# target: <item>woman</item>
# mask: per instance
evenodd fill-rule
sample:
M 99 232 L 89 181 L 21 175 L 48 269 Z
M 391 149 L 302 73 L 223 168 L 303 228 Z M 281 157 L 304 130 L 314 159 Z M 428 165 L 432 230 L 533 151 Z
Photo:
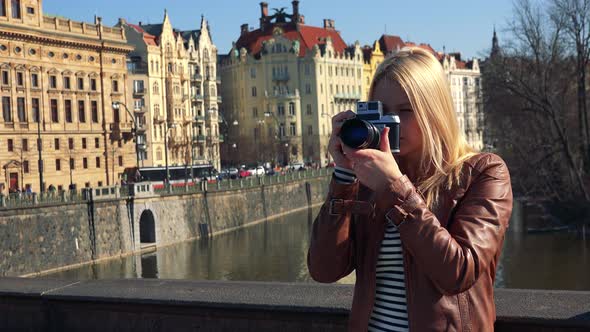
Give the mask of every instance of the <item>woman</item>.
M 402 49 L 379 66 L 371 86 L 370 99 L 382 101 L 384 113 L 396 113 L 401 119 L 400 153 L 394 157 L 390 151 L 386 128 L 381 136 L 380 150 L 354 150 L 343 145 L 338 135 L 343 121 L 355 115 L 350 111 L 333 116 L 333 130 L 328 149 L 337 165 L 327 199 L 314 223 L 308 257 L 308 268 L 315 281 L 332 283 L 356 270 L 356 281 L 349 323 L 350 331 L 493 331 L 495 316 L 493 286 L 496 269 L 512 208 L 512 192 L 508 169 L 499 157 L 490 153 L 478 154 L 469 147 L 460 131 L 451 99 L 449 86 L 440 63 L 432 54 L 419 48 Z

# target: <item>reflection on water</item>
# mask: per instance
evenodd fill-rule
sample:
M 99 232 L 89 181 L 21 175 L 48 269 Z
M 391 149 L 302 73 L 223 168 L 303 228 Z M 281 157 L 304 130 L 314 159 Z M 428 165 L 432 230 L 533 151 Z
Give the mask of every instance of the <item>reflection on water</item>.
M 131 256 L 53 274 L 51 277 L 78 279 L 152 278 L 173 279 L 265 281 L 296 282 L 312 282 L 307 270 L 306 257 L 312 221 L 318 211 L 312 210 L 297 213 L 207 240 L 187 242 L 172 246 L 160 248 L 155 252 L 139 256 Z M 590 290 L 590 244 L 584 242 L 579 235 L 568 233 L 542 234 L 531 234 L 509 231 L 506 236 L 502 258 L 497 273 L 497 287 Z M 340 281 L 344 283 L 354 283 L 354 273 Z M 515 217 L 523 215 L 516 209 Z M 513 226 L 519 224 L 512 220 Z

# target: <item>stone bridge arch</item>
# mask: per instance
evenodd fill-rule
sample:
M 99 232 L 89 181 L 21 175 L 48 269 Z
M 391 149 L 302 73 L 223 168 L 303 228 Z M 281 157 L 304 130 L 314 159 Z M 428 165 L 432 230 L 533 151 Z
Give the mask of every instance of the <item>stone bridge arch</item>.
M 150 209 L 146 209 L 142 211 L 139 220 L 139 224 L 140 244 L 156 244 L 156 222 L 155 217 L 153 213 Z

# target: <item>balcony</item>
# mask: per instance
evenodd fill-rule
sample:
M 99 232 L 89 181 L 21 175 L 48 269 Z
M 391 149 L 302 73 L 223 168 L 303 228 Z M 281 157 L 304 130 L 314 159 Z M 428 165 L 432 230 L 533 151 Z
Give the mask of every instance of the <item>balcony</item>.
M 290 79 L 290 75 L 287 73 L 273 73 L 272 78 L 273 81 L 287 81 Z
M 147 125 L 145 124 L 138 123 L 137 126 L 137 132 L 140 133 L 145 133 L 147 130 Z
M 224 135 L 220 134 L 218 137 L 218 142 L 223 143 L 224 141 Z
M 110 124 L 110 130 L 114 132 L 125 133 L 131 133 L 132 131 L 132 123 L 128 122 L 115 122 Z
M 202 143 L 206 141 L 206 137 L 203 135 L 197 135 L 193 136 L 193 142 L 199 142 L 197 143 L 201 142 Z
M 161 123 L 165 121 L 165 117 L 163 115 L 159 114 L 154 114 L 153 118 L 155 123 Z
M 334 99 L 337 100 L 355 100 L 357 101 L 361 99 L 361 95 L 356 93 L 337 93 L 334 95 Z
M 200 94 L 194 94 L 192 97 L 193 101 L 202 101 L 204 100 L 204 96 Z
M 197 122 L 204 122 L 206 118 L 205 116 L 195 116 L 194 119 Z
M 134 106 L 134 113 L 145 113 L 147 111 L 145 106 Z
M 145 95 L 145 89 L 143 88 L 134 88 L 133 92 L 133 96 L 136 97 L 140 97 Z
M 267 93 L 267 95 L 266 96 L 270 98 L 285 99 L 298 99 L 300 96 L 298 88 L 297 90 L 296 88 L 294 92 L 285 92 Z
M 191 80 L 194 81 L 199 81 L 199 82 L 203 80 L 203 76 L 200 74 L 194 74 L 192 75 L 191 76 Z
M 219 95 L 217 97 L 217 103 L 222 103 L 222 97 L 223 96 Z
M 216 82 L 217 84 L 221 84 L 221 76 L 217 76 L 216 78 Z

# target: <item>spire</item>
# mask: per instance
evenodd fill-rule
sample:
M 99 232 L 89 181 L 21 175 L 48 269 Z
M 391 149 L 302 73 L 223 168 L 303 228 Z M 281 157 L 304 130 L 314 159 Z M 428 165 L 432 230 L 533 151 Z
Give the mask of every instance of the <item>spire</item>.
M 494 57 L 500 54 L 500 49 L 497 36 L 496 30 L 494 24 L 492 43 L 492 47 L 490 57 Z

